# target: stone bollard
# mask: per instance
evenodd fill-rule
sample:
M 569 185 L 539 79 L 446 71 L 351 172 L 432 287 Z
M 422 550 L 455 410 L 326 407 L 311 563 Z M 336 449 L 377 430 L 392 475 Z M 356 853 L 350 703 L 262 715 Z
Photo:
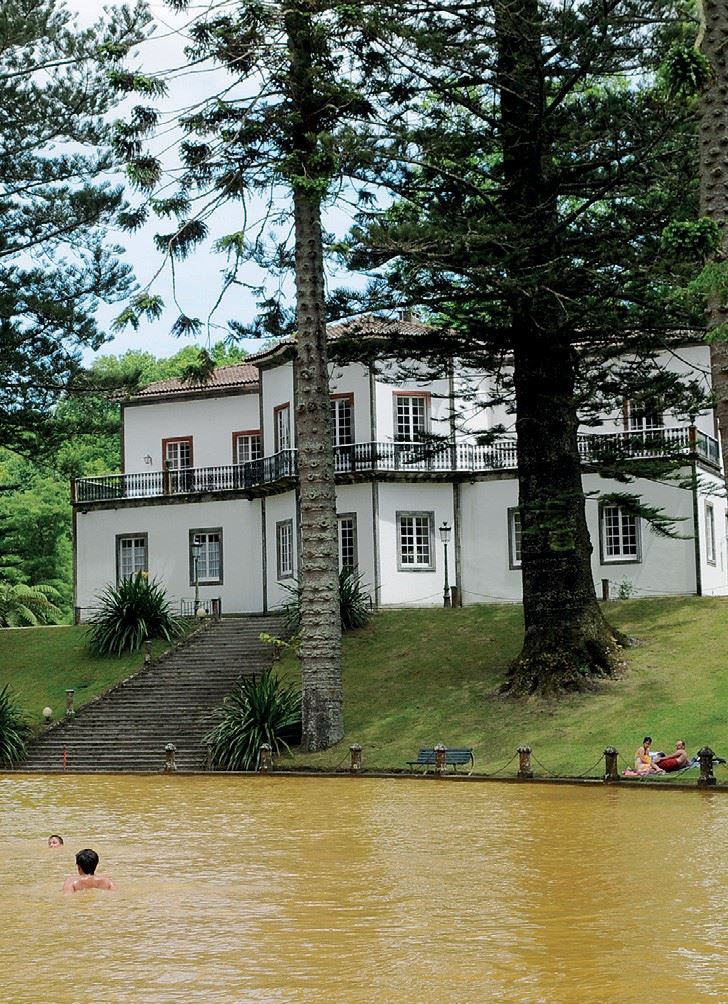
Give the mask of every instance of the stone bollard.
M 145 640 L 143 643 L 143 664 L 145 667 L 150 665 L 152 660 L 152 642 L 149 640 Z
M 259 755 L 259 772 L 272 772 L 272 748 L 270 744 L 265 743 L 260 746 Z
M 212 599 L 211 603 L 211 607 L 212 617 L 214 621 L 220 621 L 222 616 L 221 609 L 222 599 L 219 597 Z
M 350 746 L 351 763 L 350 766 L 350 772 L 352 775 L 361 773 L 362 769 L 362 748 L 360 744 L 355 743 Z
M 66 717 L 72 717 L 75 715 L 74 702 L 74 689 L 66 689 L 65 694 L 66 692 Z
M 612 746 L 608 746 L 604 751 L 605 761 L 605 773 L 603 779 L 605 783 L 619 782 L 620 778 L 618 771 L 618 752 L 616 748 Z
M 532 750 L 528 745 L 518 746 L 517 750 L 519 757 L 519 768 L 517 776 L 520 779 L 533 779 L 533 773 L 530 758 Z
M 177 748 L 173 743 L 169 742 L 164 746 L 165 759 L 163 771 L 166 773 L 172 773 L 177 771 L 176 758 Z
M 446 768 L 446 758 L 447 748 L 441 743 L 434 746 L 435 770 L 435 775 L 441 777 L 444 775 Z
M 714 753 L 710 747 L 706 745 L 698 751 L 698 755 L 700 768 L 700 775 L 697 782 L 699 786 L 714 786 L 717 782 L 713 772 L 713 765 Z

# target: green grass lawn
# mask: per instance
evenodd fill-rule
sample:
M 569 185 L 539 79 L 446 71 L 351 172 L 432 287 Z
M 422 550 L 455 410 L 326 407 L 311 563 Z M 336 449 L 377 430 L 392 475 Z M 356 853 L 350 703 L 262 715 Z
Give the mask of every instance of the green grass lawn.
M 66 704 L 65 689 L 73 689 L 76 709 L 115 684 L 140 669 L 143 661 L 142 653 L 121 657 L 91 657 L 85 646 L 85 628 L 81 626 L 56 626 L 34 628 L 0 629 L 0 687 L 8 683 L 32 725 L 42 723 L 42 708 L 50 705 L 56 718 L 64 716 Z M 157 655 L 170 646 L 162 642 L 153 642 L 153 655 Z
M 364 765 L 370 769 L 403 768 L 421 746 L 445 745 L 474 747 L 476 771 L 491 773 L 511 759 L 520 743 L 533 747 L 535 773 L 573 775 L 601 771 L 604 746 L 615 745 L 624 758 L 619 769 L 629 766 L 644 735 L 653 735 L 655 749 L 673 750 L 677 738 L 686 738 L 690 755 L 707 743 L 719 754 L 728 756 L 728 599 L 683 597 L 612 602 L 604 609 L 609 620 L 638 643 L 626 652 L 629 667 L 621 679 L 600 685 L 598 693 L 568 697 L 558 702 L 506 699 L 493 693 L 503 681 L 509 661 L 519 650 L 523 619 L 518 605 L 484 606 L 453 609 L 388 611 L 378 614 L 369 627 L 344 637 L 345 740 L 333 750 L 311 755 L 295 754 L 294 765 L 326 767 L 348 764 L 348 744 L 357 741 L 364 747 Z M 296 675 L 292 661 L 282 664 L 286 676 Z M 723 768 L 718 779 L 728 779 Z

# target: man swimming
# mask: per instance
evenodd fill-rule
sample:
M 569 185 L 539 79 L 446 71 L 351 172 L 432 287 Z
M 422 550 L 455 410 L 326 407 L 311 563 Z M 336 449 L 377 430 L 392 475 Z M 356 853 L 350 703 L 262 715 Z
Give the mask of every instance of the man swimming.
M 47 844 L 49 848 L 61 848 L 64 844 L 63 838 L 57 834 L 51 834 L 48 838 Z
M 112 880 L 106 876 L 101 875 L 97 876 L 95 872 L 99 861 L 98 853 L 88 848 L 80 851 L 75 855 L 78 874 L 78 877 L 67 876 L 64 883 L 63 892 L 76 892 L 91 889 L 98 889 L 116 891 L 116 886 Z

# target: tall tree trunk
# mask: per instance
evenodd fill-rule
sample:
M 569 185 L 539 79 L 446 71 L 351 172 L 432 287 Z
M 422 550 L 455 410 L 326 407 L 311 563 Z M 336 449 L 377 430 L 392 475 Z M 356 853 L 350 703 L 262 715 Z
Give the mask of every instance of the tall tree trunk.
M 577 437 L 578 421 L 575 399 L 575 358 L 569 332 L 562 331 L 563 312 L 548 288 L 548 277 L 559 265 L 557 197 L 545 111 L 545 81 L 538 0 L 507 0 L 496 5 L 504 212 L 514 228 L 510 302 L 518 440 L 519 498 L 522 526 L 522 570 L 525 634 L 523 649 L 510 668 L 508 688 L 512 693 L 556 693 L 565 689 L 582 689 L 595 676 L 611 675 L 616 665 L 616 638 L 603 617 L 597 601 L 591 571 L 592 548 L 588 534 Z
M 728 230 L 725 226 L 728 197 L 728 46 L 728 8 L 724 0 L 703 0 L 699 5 L 702 17 L 700 45 L 713 70 L 713 79 L 701 95 L 699 125 L 700 213 L 723 227 L 722 241 L 718 256 L 724 262 L 728 260 Z M 718 339 L 711 343 L 711 373 L 723 460 L 728 463 L 728 340 Z M 723 296 L 716 292 L 710 297 L 707 310 L 708 331 L 728 321 L 728 310 Z
M 316 185 L 317 109 L 310 97 L 311 47 L 309 14 L 315 11 L 316 3 L 299 0 L 285 12 L 291 64 L 291 104 L 298 123 L 294 153 L 300 167 L 292 179 L 295 233 L 295 268 L 297 328 L 297 356 L 295 364 L 296 424 L 299 471 L 301 560 L 300 571 L 302 645 L 301 649 L 303 745 L 307 751 L 326 749 L 340 740 L 344 734 L 341 665 L 341 627 L 339 597 L 336 500 L 327 357 L 320 186 Z

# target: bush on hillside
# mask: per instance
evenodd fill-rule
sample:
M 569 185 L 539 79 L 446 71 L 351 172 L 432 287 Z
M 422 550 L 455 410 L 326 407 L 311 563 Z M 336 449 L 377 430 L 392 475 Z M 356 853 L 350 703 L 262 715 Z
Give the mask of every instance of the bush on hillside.
M 30 734 L 30 727 L 9 688 L 7 684 L 0 691 L 0 765 L 12 767 L 25 758 L 26 744 Z
M 283 683 L 272 670 L 258 677 L 251 676 L 243 677 L 238 687 L 225 701 L 218 713 L 220 721 L 204 738 L 203 743 L 208 747 L 210 766 L 225 770 L 251 771 L 257 769 L 260 747 L 264 743 L 270 744 L 274 754 L 279 755 L 282 749 L 290 752 L 289 743 L 300 742 L 301 708 L 301 693 L 290 685 Z
M 137 652 L 146 639 L 161 638 L 167 641 L 172 641 L 183 633 L 182 621 L 172 611 L 163 589 L 155 580 L 151 580 L 142 572 L 131 577 L 125 578 L 116 586 L 110 585 L 97 597 L 98 607 L 90 622 L 87 641 L 90 652 L 95 655 L 120 654 Z
M 345 567 L 339 573 L 339 588 L 341 627 L 343 632 L 366 626 L 371 618 L 372 610 L 370 596 L 365 590 L 361 575 L 355 568 Z M 296 584 L 287 588 L 291 594 L 291 599 L 284 606 L 284 610 L 287 626 L 291 632 L 296 632 L 300 625 L 300 602 L 301 592 L 300 585 Z
M 0 627 L 28 627 L 59 623 L 63 617 L 63 612 L 57 604 L 61 599 L 60 593 L 52 585 L 29 585 L 21 583 L 12 584 L 5 581 L 0 581 Z

